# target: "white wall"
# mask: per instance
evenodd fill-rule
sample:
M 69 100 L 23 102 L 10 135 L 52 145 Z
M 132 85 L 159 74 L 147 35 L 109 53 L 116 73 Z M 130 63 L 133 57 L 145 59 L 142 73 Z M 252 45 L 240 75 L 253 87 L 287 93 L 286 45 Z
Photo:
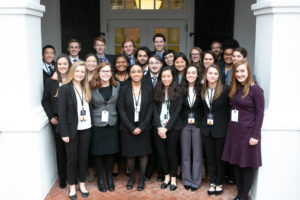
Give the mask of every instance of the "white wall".
M 41 4 L 46 6 L 46 10 L 43 17 L 41 22 L 42 32 L 42 46 L 49 44 L 53 45 L 55 47 L 56 51 L 56 55 L 60 55 L 61 53 L 62 46 L 61 41 L 61 30 L 60 9 L 60 0 L 41 0 Z
M 235 3 L 234 24 L 234 38 L 239 41 L 241 47 L 243 47 L 247 50 L 248 54 L 247 58 L 249 63 L 252 68 L 254 68 L 254 61 L 255 39 L 255 34 L 256 26 L 255 19 L 256 19 L 251 10 L 251 4 L 255 3 L 255 0 L 236 0 Z

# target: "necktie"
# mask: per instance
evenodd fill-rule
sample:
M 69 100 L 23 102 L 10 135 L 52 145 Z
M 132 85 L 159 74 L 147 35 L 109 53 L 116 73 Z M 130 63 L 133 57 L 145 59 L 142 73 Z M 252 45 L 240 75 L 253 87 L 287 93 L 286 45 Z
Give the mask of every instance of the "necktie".
M 52 69 L 51 65 L 48 65 L 48 75 L 51 75 L 52 73 Z
M 154 76 L 150 79 L 152 79 L 152 83 L 154 87 L 155 86 L 157 81 L 157 77 L 155 76 Z
M 99 64 L 103 62 L 103 58 L 98 58 L 98 63 L 99 61 L 98 65 Z
M 75 59 L 74 58 L 73 63 L 77 62 L 77 59 Z

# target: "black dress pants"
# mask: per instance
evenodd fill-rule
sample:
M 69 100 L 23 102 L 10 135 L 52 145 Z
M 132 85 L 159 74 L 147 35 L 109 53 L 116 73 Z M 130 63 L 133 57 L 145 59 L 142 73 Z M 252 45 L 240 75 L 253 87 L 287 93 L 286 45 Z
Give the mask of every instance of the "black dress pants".
M 56 150 L 56 154 L 57 166 L 58 174 L 60 179 L 66 179 L 66 173 L 67 165 L 66 152 L 65 143 L 64 143 L 60 134 L 56 132 L 56 125 L 51 124 L 52 130 L 52 131 L 54 135 Z
M 69 143 L 65 143 L 67 155 L 67 177 L 69 185 L 71 185 L 75 184 L 76 180 L 76 175 L 77 167 L 78 165 L 78 171 L 79 181 L 81 182 L 85 182 L 86 180 L 86 175 L 88 164 L 88 160 L 89 148 L 91 133 L 91 128 L 83 130 L 78 130 L 77 133 L 74 138 L 70 139 Z
M 167 131 L 167 138 L 162 140 L 156 131 L 154 134 L 156 146 L 160 161 L 161 166 L 163 170 L 164 175 L 170 174 L 169 173 L 169 166 L 170 166 L 171 177 L 176 177 L 177 175 L 178 157 L 177 159 L 177 147 L 180 135 L 181 130 L 170 130 L 172 131 Z
M 225 140 L 225 138 L 215 138 L 210 135 L 208 136 L 204 136 L 204 134 L 202 138 L 207 158 L 207 168 L 208 174 L 210 181 L 210 183 L 214 183 L 217 185 L 219 185 L 223 183 L 225 170 L 225 164 L 221 159 L 223 151 Z

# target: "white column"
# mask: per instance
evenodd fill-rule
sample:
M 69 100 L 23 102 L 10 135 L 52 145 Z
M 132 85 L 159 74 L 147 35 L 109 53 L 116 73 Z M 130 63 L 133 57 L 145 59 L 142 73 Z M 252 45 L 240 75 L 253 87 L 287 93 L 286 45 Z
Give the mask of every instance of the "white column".
M 41 57 L 41 18 L 45 10 L 44 6 L 41 6 L 39 0 L 0 0 L 0 22 L 1 26 L 0 37 L 0 42 L 1 46 L 0 51 L 1 58 L 0 71 L 0 90 L 1 94 L 0 101 L 0 157 L 1 161 L 0 170 L 0 186 L 1 190 L 0 195 L 0 199 L 24 199 L 29 200 L 44 199 L 46 195 L 55 181 L 56 175 L 55 149 L 52 136 L 47 118 L 41 106 L 41 99 L 43 88 L 42 80 Z
M 256 4 L 252 5 L 252 9 L 256 18 L 255 68 L 255 72 L 258 81 L 264 90 L 266 102 L 266 109 L 262 133 L 262 151 L 263 165 L 258 172 L 257 181 L 252 190 L 253 199 L 262 200 L 270 199 L 275 200 L 289 199 L 293 200 L 300 199 L 299 187 L 300 183 L 300 119 L 299 115 L 300 111 L 300 66 L 299 61 L 300 37 L 300 0 L 257 0 Z

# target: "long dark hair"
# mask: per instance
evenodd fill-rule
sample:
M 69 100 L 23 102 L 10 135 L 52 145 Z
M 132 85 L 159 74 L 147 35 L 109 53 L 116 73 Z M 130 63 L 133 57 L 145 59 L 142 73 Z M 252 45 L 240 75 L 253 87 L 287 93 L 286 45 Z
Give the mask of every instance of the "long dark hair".
M 55 66 L 55 70 L 57 74 L 57 78 L 58 82 L 62 82 L 62 78 L 60 72 L 58 70 L 58 66 L 57 68 L 58 63 L 57 61 L 62 58 L 66 58 L 68 62 L 69 66 L 68 73 L 70 69 L 72 65 L 72 64 L 68 55 L 63 53 L 64 54 L 59 55 L 56 60 Z
M 173 79 L 168 89 L 168 100 L 170 101 L 174 101 L 180 94 L 180 89 L 177 82 L 175 77 L 176 77 L 175 73 L 171 66 L 167 66 L 162 68 L 159 74 L 157 83 L 155 88 L 153 97 L 155 102 L 161 102 L 161 103 L 165 101 L 165 87 L 162 82 L 161 77 L 162 77 L 162 73 L 169 70 L 171 72 Z
M 194 91 L 197 96 L 200 94 L 201 82 L 200 71 L 199 67 L 198 67 L 195 65 L 189 65 L 189 67 L 188 65 L 184 71 L 183 77 L 181 85 L 182 93 L 183 91 L 184 96 L 188 96 L 189 91 L 188 87 L 189 89 L 189 83 L 187 79 L 186 80 L 186 75 L 189 68 L 194 67 L 196 69 L 197 73 L 197 79 L 195 80 Z

